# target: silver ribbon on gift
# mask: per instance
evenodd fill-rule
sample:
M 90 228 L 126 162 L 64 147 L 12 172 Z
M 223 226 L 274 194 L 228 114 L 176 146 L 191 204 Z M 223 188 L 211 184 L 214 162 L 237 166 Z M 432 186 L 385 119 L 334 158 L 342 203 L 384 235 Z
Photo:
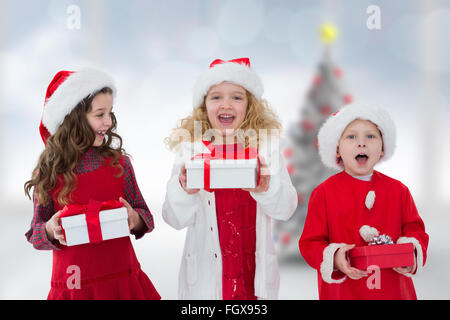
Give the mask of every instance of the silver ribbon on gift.
M 372 239 L 368 244 L 369 245 L 379 245 L 394 244 L 394 243 L 391 238 L 391 237 L 385 234 L 381 234 L 383 235 L 375 236 Z
M 390 244 L 394 244 L 394 243 L 391 238 L 391 237 L 385 234 L 379 235 L 379 233 L 377 229 L 373 227 L 367 226 L 369 225 L 365 225 L 360 228 L 359 232 L 361 236 L 368 244 L 369 245 L 379 245 Z

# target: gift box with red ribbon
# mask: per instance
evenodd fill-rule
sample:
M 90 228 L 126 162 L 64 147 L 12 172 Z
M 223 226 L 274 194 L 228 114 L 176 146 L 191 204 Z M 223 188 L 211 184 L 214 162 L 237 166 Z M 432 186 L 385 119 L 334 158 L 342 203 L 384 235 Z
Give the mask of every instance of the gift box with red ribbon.
M 209 141 L 203 141 L 203 144 L 208 148 L 209 152 L 195 155 L 191 160 L 185 163 L 187 180 L 187 188 L 194 189 L 203 189 L 208 190 L 215 189 L 238 188 L 254 188 L 258 185 L 259 171 L 259 160 L 257 151 L 253 148 L 244 148 L 238 144 L 221 146 L 213 146 Z
M 387 268 L 402 267 L 413 266 L 415 261 L 414 246 L 412 243 L 406 243 L 402 244 L 371 245 L 368 246 L 358 247 L 353 248 L 349 253 L 350 262 L 351 266 L 361 270 L 367 270 L 368 267 L 373 265 L 379 267 L 380 269 Z
M 86 205 L 77 205 L 79 204 L 66 205 L 62 210 L 60 216 L 60 222 L 66 240 L 67 246 L 71 246 L 89 243 L 97 243 L 106 240 L 129 236 L 128 220 L 128 215 L 126 209 L 121 202 L 115 200 L 105 201 L 106 202 L 91 201 Z

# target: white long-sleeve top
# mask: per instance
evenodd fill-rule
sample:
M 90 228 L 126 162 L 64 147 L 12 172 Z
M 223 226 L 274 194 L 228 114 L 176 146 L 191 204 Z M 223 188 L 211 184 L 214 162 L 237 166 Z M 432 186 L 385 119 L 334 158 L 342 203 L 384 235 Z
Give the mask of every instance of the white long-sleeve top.
M 192 143 L 183 143 L 176 157 L 170 178 L 168 182 L 166 196 L 162 212 L 163 219 L 177 230 L 188 227 L 179 275 L 179 283 L 178 294 L 180 299 L 222 299 L 222 262 L 217 223 L 214 193 L 201 190 L 195 194 L 187 194 L 179 183 L 179 174 L 182 165 L 195 154 L 209 152 L 201 141 Z M 267 163 L 271 176 L 267 192 L 250 193 L 257 203 L 256 226 L 255 278 L 254 283 L 256 297 L 266 299 L 277 299 L 279 287 L 279 275 L 277 258 L 271 232 L 272 226 L 272 219 L 287 220 L 291 217 L 297 206 L 297 193 L 292 184 L 279 149 L 279 140 L 270 139 L 270 143 L 264 143 L 260 145 L 259 154 Z

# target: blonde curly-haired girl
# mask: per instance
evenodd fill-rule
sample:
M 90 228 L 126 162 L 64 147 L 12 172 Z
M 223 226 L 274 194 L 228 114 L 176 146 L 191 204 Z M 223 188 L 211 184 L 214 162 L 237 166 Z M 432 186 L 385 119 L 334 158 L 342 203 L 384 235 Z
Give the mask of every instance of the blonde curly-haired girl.
M 176 229 L 188 228 L 179 276 L 179 299 L 185 299 L 276 299 L 278 295 L 279 279 L 277 260 L 271 233 L 271 219 L 289 220 L 297 205 L 297 194 L 291 182 L 279 150 L 279 132 L 281 125 L 276 115 L 262 97 L 263 87 L 260 78 L 250 67 L 249 58 L 243 58 L 227 61 L 215 60 L 199 78 L 194 88 L 193 109 L 191 115 L 181 120 L 180 124 L 164 142 L 177 154 L 168 186 L 162 214 L 165 221 Z M 262 169 L 258 186 L 250 189 L 219 189 L 211 190 L 189 189 L 186 184 L 185 162 L 194 155 L 205 151 L 205 140 L 225 152 L 251 147 L 258 151 Z

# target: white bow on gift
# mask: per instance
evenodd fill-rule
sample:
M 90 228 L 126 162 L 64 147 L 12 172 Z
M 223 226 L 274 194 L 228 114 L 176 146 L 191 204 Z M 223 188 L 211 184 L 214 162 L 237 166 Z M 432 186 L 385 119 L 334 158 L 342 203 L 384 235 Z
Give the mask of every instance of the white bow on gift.
M 394 244 L 394 242 L 392 241 L 391 237 L 385 234 L 379 235 L 379 233 L 377 229 L 373 227 L 367 226 L 369 225 L 365 225 L 360 228 L 359 232 L 362 238 L 370 245 L 392 244 Z

